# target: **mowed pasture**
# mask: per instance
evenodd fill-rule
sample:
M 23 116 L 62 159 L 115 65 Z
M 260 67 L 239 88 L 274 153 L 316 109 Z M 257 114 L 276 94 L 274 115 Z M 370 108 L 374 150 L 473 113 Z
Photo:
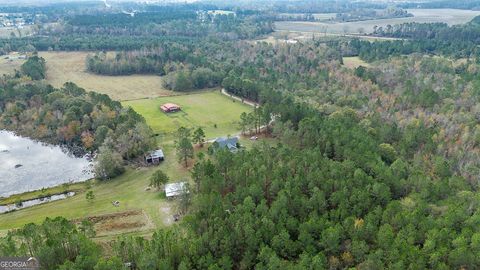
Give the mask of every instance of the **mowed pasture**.
M 168 90 L 163 87 L 163 81 L 162 77 L 154 75 L 107 76 L 93 74 L 86 71 L 86 58 L 89 52 L 40 52 L 39 55 L 45 59 L 47 64 L 47 82 L 56 87 L 61 87 L 66 82 L 72 82 L 89 91 L 93 91 L 107 94 L 112 98 L 116 100 L 128 100 L 173 95 L 174 93 Z
M 480 15 L 480 11 L 449 9 L 411 9 L 407 10 L 415 16 L 411 17 L 387 19 L 369 20 L 353 22 L 336 22 L 332 23 L 322 22 L 285 21 L 275 22 L 275 31 L 282 31 L 305 32 L 314 32 L 332 34 L 360 34 L 373 32 L 374 26 L 385 27 L 388 25 L 392 25 L 413 22 L 425 23 L 442 22 L 452 25 L 465 23 L 470 21 L 476 16 Z
M 145 118 L 148 124 L 155 132 L 168 137 L 182 126 L 190 128 L 202 127 L 209 139 L 219 136 L 234 135 L 239 132 L 238 123 L 241 112 L 251 112 L 253 108 L 220 93 L 220 90 L 215 91 L 207 91 L 179 96 L 163 97 L 152 99 L 138 100 L 123 102 L 123 105 L 131 107 Z M 172 113 L 165 113 L 160 110 L 160 106 L 166 103 L 174 103 L 181 106 L 181 111 Z
M 10 56 L 4 55 L 2 56 L 0 56 L 0 75 L 7 74 L 13 74 L 15 70 L 20 70 L 21 65 L 23 64 L 25 60 L 16 58 L 14 59 L 6 59 Z

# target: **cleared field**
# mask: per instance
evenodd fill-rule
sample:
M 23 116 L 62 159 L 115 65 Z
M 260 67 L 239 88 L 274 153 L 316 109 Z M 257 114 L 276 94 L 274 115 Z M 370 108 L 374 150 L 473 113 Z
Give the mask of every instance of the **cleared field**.
M 118 100 L 128 100 L 155 97 L 173 95 L 173 92 L 163 88 L 161 77 L 153 75 L 108 76 L 92 74 L 86 71 L 85 62 L 88 52 L 40 52 L 39 55 L 45 59 L 47 63 L 47 81 L 55 87 L 60 87 L 66 82 L 73 82 L 83 88 L 90 91 L 94 91 L 107 94 L 112 98 Z
M 428 23 L 435 22 L 443 22 L 450 25 L 466 23 L 471 20 L 476 16 L 480 15 L 480 11 L 449 9 L 411 9 L 407 11 L 414 15 L 414 17 L 371 20 L 354 22 L 336 23 L 310 22 L 284 21 L 275 22 L 275 29 L 278 31 L 316 32 L 320 33 L 341 34 L 348 34 L 371 33 L 373 30 L 374 26 L 383 27 L 388 25 L 392 25 L 410 22 Z
M 12 74 L 15 70 L 20 70 L 20 66 L 24 63 L 25 60 L 21 59 L 4 59 L 8 56 L 2 55 L 4 56 L 0 56 L 0 75 L 7 74 Z
M 343 62 L 345 67 L 350 68 L 356 68 L 360 66 L 368 67 L 370 64 L 362 60 L 358 57 L 343 57 Z
M 90 187 L 96 198 L 92 201 L 86 201 L 85 194 L 88 185 L 84 183 L 74 184 L 67 189 L 78 192 L 75 196 L 67 199 L 36 206 L 5 214 L 0 214 L 0 236 L 5 234 L 9 229 L 17 228 L 31 222 L 40 223 L 47 217 L 62 216 L 75 221 L 88 218 L 93 222 L 97 233 L 95 240 L 101 242 L 109 241 L 120 235 L 135 235 L 150 236 L 156 228 L 167 226 L 173 223 L 172 215 L 177 212 L 177 205 L 175 201 L 166 200 L 163 192 L 152 189 L 147 191 L 146 188 L 149 184 L 149 178 L 156 169 L 162 169 L 170 178 L 171 182 L 190 181 L 190 171 L 177 161 L 172 136 L 160 136 L 158 140 L 159 146 L 163 149 L 166 159 L 159 166 L 135 169 L 128 169 L 126 173 L 119 177 L 108 181 L 95 181 Z M 204 126 L 207 138 L 239 133 L 236 123 L 241 113 L 251 111 L 252 107 L 231 99 L 217 91 L 210 91 L 187 95 L 130 101 L 123 103 L 132 107 L 144 116 L 155 131 L 162 133 L 175 131 L 181 125 L 189 127 Z M 159 110 L 159 106 L 167 102 L 173 102 L 182 106 L 183 112 L 167 115 Z M 248 147 L 265 142 L 271 144 L 275 143 L 274 139 L 259 136 L 259 140 L 253 142 L 247 138 L 242 138 L 242 144 Z M 56 193 L 66 187 L 55 187 L 44 191 L 48 193 Z M 27 193 L 11 199 L 35 197 L 37 193 Z M 202 148 L 196 148 L 196 152 L 206 151 L 206 147 Z M 120 206 L 116 207 L 111 203 L 119 200 Z M 194 164 L 190 161 L 189 168 Z M 217 129 L 212 125 L 217 124 Z
M 135 232 L 146 231 L 150 231 L 156 228 L 155 227 L 148 215 L 144 211 L 138 210 L 131 210 L 127 211 L 121 212 L 96 216 L 91 216 L 87 218 L 93 224 L 96 234 L 96 238 L 106 237 L 121 234 L 125 234 Z M 78 222 L 82 221 L 80 219 Z
M 242 112 L 250 112 L 253 108 L 240 102 L 223 95 L 218 91 L 210 91 L 178 96 L 163 97 L 152 99 L 123 102 L 123 105 L 132 107 L 136 111 L 145 117 L 146 121 L 155 132 L 164 135 L 170 135 L 182 126 L 191 128 L 198 127 L 202 127 L 206 134 L 207 138 L 213 138 L 219 136 L 233 135 L 238 133 L 238 128 L 237 123 Z M 166 114 L 159 109 L 161 105 L 168 102 L 177 104 L 181 106 L 182 110 L 178 112 Z

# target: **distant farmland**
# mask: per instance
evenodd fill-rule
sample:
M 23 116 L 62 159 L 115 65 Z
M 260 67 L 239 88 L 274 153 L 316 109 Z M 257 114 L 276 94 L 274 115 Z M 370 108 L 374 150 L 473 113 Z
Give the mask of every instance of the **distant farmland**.
M 412 13 L 415 17 L 371 20 L 354 22 L 336 23 L 311 22 L 287 21 L 281 21 L 275 22 L 275 29 L 278 31 L 313 32 L 336 34 L 358 34 L 363 32 L 370 33 L 373 31 L 374 26 L 384 27 L 388 25 L 392 25 L 410 22 L 430 23 L 433 22 L 443 22 L 450 25 L 466 23 L 473 19 L 476 16 L 480 15 L 480 11 L 463 10 L 453 9 L 412 9 L 407 11 Z
M 114 99 L 119 100 L 126 100 L 155 97 L 172 95 L 172 92 L 163 88 L 162 81 L 162 77 L 154 75 L 107 76 L 93 74 L 86 71 L 86 66 L 85 62 L 88 52 L 40 52 L 39 55 L 45 59 L 47 64 L 47 82 L 56 87 L 61 87 L 67 81 L 73 82 L 83 88 L 90 91 L 94 91 L 107 94 Z M 0 61 L 0 69 L 2 63 Z

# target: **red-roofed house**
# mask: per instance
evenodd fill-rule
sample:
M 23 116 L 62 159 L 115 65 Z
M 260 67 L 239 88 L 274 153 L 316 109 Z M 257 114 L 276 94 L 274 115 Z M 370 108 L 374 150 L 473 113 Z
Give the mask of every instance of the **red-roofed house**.
M 175 112 L 181 110 L 181 107 L 175 104 L 171 103 L 167 103 L 165 104 L 164 104 L 160 107 L 163 112 L 167 113 L 171 112 Z

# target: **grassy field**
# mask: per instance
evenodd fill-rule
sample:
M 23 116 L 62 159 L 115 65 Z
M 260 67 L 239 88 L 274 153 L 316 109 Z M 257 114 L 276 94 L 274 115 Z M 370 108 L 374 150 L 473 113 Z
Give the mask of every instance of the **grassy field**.
M 248 112 L 252 110 L 252 107 L 248 106 L 223 95 L 218 91 L 210 91 L 178 96 L 167 97 L 163 97 L 152 99 L 123 102 L 123 105 L 132 107 L 136 111 L 145 117 L 148 123 L 156 133 L 165 134 L 170 134 L 176 131 L 179 127 L 183 126 L 191 128 L 198 127 L 202 127 L 206 134 L 207 138 L 213 138 L 219 136 L 233 135 L 238 133 L 238 128 L 237 123 L 242 112 Z M 175 103 L 181 106 L 182 111 L 168 114 L 163 113 L 160 109 L 161 105 L 168 102 Z
M 370 64 L 362 60 L 358 57 L 343 57 L 343 62 L 345 67 L 350 68 L 356 68 L 360 66 L 369 67 L 370 65 Z
M 172 224 L 172 214 L 176 212 L 176 204 L 165 199 L 163 193 L 154 190 L 144 191 L 149 184 L 149 178 L 156 169 L 162 169 L 170 178 L 172 182 L 190 180 L 190 172 L 177 161 L 172 136 L 160 136 L 159 145 L 164 151 L 166 158 L 158 167 L 153 167 L 127 170 L 125 174 L 112 180 L 101 182 L 95 181 L 91 188 L 95 196 L 94 202 L 90 202 L 85 199 L 87 184 L 74 184 L 68 190 L 75 190 L 78 194 L 67 199 L 36 206 L 1 215 L 0 222 L 0 234 L 4 233 L 9 229 L 16 228 L 30 222 L 41 222 L 47 217 L 63 216 L 69 219 L 75 220 L 88 217 L 95 221 L 98 238 L 104 239 L 113 238 L 117 235 L 134 233 L 148 235 L 156 228 Z M 145 117 L 154 130 L 159 133 L 167 133 L 175 131 L 181 125 L 189 127 L 204 126 L 207 138 L 230 134 L 238 134 L 236 123 L 241 113 L 251 111 L 252 107 L 233 101 L 228 97 L 223 95 L 218 91 L 209 91 L 180 96 L 155 98 L 124 102 L 125 105 L 131 106 Z M 159 106 L 167 102 L 173 102 L 182 106 L 183 111 L 168 115 L 160 111 Z M 38 196 L 38 191 L 15 196 L 2 202 L 8 202 L 19 199 L 32 198 Z M 55 193 L 63 191 L 65 187 L 61 186 L 48 189 L 45 193 Z M 246 139 L 242 140 L 249 146 L 260 142 L 250 142 Z M 113 206 L 112 201 L 120 201 L 120 207 Z M 205 147 L 196 151 L 205 151 Z M 213 128 L 216 123 L 218 128 Z M 189 168 L 193 165 L 190 161 Z
M 87 90 L 94 91 L 107 94 L 114 99 L 119 100 L 128 100 L 164 96 L 168 96 L 174 94 L 173 92 L 165 89 L 162 84 L 162 77 L 153 75 L 108 76 L 92 74 L 86 71 L 85 60 L 88 52 L 40 52 L 39 55 L 45 59 L 47 63 L 47 81 L 55 87 L 61 87 L 64 83 L 69 81 L 74 83 Z
M 335 23 L 309 22 L 283 21 L 275 22 L 275 29 L 278 31 L 314 32 L 336 34 L 357 34 L 361 32 L 370 33 L 373 31 L 374 26 L 383 27 L 390 25 L 412 22 L 426 23 L 437 22 L 444 22 L 450 25 L 466 23 L 476 16 L 480 15 L 480 11 L 463 10 L 453 9 L 412 9 L 407 11 L 411 13 L 415 16 L 413 17 L 388 19 L 370 20 L 354 22 Z
M 0 57 L 0 75 L 7 74 L 11 74 L 16 70 L 20 70 L 20 66 L 24 63 L 25 60 L 21 59 L 6 59 L 7 55 L 6 57 L 5 55 Z
M 65 82 L 72 82 L 87 90 L 107 94 L 115 100 L 130 100 L 155 97 L 176 95 L 177 93 L 168 90 L 163 87 L 163 81 L 162 77 L 154 75 L 107 76 L 93 74 L 86 71 L 85 61 L 88 54 L 87 52 L 40 52 L 39 55 L 45 59 L 47 64 L 47 82 L 56 87 L 62 87 Z M 12 74 L 16 68 L 18 70 L 25 60 L 20 59 L 8 60 L 3 55 L 0 59 L 0 74 Z

